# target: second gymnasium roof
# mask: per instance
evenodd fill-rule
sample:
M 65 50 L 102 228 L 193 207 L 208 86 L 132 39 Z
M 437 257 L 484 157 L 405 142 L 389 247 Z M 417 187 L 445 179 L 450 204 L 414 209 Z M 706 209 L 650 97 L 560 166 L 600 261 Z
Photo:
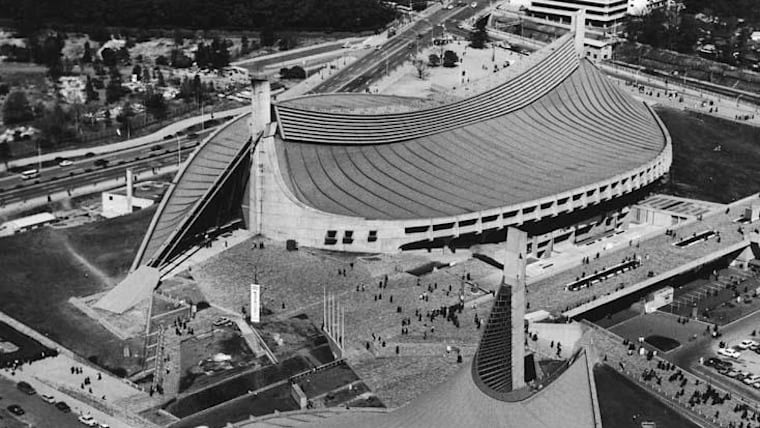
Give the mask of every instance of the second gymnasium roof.
M 532 201 L 602 181 L 655 160 L 666 148 L 667 134 L 649 108 L 627 94 L 603 75 L 593 64 L 576 56 L 572 36 L 568 35 L 549 45 L 531 67 L 507 82 L 474 96 L 440 106 L 420 109 L 396 108 L 396 113 L 372 113 L 383 110 L 382 105 L 403 104 L 405 98 L 351 94 L 311 96 L 275 104 L 279 135 L 277 142 L 278 157 L 286 184 L 299 200 L 321 211 L 335 214 L 386 220 L 431 218 L 458 215 Z

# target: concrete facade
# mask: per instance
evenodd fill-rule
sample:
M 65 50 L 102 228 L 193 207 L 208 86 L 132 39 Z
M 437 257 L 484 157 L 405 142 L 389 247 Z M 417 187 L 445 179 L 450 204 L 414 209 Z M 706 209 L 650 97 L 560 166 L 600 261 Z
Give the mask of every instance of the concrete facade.
M 363 218 L 331 214 L 317 210 L 301 202 L 289 189 L 282 177 L 275 148 L 276 123 L 270 123 L 255 149 L 254 155 L 260 188 L 260 212 L 265 213 L 256 231 L 277 240 L 296 239 L 300 245 L 340 251 L 392 253 L 400 251 L 402 245 L 412 242 L 459 236 L 464 234 L 481 233 L 486 230 L 522 225 L 526 222 L 545 220 L 614 199 L 639 189 L 656 181 L 668 171 L 672 160 L 672 150 L 669 135 L 665 148 L 653 161 L 604 181 L 553 196 L 515 205 L 458 216 L 412 220 L 367 220 Z M 537 239 L 534 249 L 543 241 L 551 239 L 556 235 Z M 326 238 L 336 239 L 334 243 L 327 243 Z

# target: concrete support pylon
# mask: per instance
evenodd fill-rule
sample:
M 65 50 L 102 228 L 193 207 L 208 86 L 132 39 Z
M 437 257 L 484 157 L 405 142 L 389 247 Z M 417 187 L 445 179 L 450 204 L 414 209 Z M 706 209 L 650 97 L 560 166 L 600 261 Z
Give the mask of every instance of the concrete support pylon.
M 514 227 L 509 227 L 507 231 L 506 250 L 503 272 L 504 284 L 511 288 L 511 366 L 512 390 L 516 390 L 525 386 L 524 376 L 525 338 L 524 320 L 526 303 L 525 277 L 527 252 L 527 233 Z
M 572 21 L 571 26 L 575 36 L 574 39 L 574 43 L 576 52 L 579 58 L 585 57 L 585 51 L 584 47 L 585 37 L 585 18 L 586 14 L 585 9 L 581 8 L 572 16 Z
M 249 219 L 251 232 L 258 234 L 262 233 L 263 227 L 263 209 L 262 205 L 265 167 L 263 145 L 257 144 L 253 149 L 249 183 Z M 250 128 L 251 126 L 251 138 L 256 139 L 264 132 L 271 121 L 271 95 L 269 82 L 264 78 L 253 77 L 252 82 L 252 110 Z

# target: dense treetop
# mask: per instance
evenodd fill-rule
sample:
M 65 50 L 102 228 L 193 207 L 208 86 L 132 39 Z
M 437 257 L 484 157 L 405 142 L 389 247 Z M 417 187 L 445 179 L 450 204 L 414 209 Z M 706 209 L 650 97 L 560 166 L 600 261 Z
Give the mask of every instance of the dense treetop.
M 684 0 L 688 13 L 706 13 L 723 17 L 731 17 L 742 18 L 751 22 L 760 22 L 760 9 L 757 0 Z
M 116 27 L 209 29 L 215 28 L 258 29 L 269 27 L 277 29 L 302 30 L 362 30 L 380 28 L 394 18 L 394 11 L 377 0 L 152 0 L 0 0 L 0 18 L 11 19 L 18 24 L 22 32 L 30 32 L 44 25 L 56 24 L 81 25 L 83 29 L 101 26 Z

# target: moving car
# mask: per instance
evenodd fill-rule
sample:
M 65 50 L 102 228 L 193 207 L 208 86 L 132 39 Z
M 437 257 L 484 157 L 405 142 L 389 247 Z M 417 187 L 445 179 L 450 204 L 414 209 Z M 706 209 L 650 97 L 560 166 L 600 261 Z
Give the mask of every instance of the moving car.
M 65 167 L 73 165 L 73 162 L 70 160 L 65 159 L 61 161 L 58 164 L 59 167 Z
M 28 180 L 40 177 L 40 172 L 36 169 L 31 169 L 29 170 L 24 171 L 20 173 L 22 180 Z
M 41 394 L 40 397 L 42 400 L 50 404 L 54 404 L 56 401 L 54 397 L 48 394 Z
M 19 405 L 15 404 L 14 404 L 7 407 L 8 411 L 15 415 L 19 416 L 25 414 L 25 411 Z

